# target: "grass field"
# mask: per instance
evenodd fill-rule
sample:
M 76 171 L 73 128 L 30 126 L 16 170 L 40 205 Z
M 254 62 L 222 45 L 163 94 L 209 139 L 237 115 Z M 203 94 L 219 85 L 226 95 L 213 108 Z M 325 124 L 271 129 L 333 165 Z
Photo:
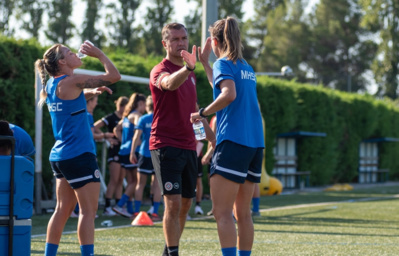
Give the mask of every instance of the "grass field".
M 261 217 L 254 219 L 255 229 L 255 238 L 252 255 L 385 255 L 399 255 L 399 186 L 382 186 L 342 192 L 305 192 L 261 198 Z M 101 216 L 96 221 L 95 253 L 100 256 L 117 255 L 161 255 L 164 243 L 161 223 L 148 227 L 136 227 L 130 226 L 130 221 L 121 217 L 106 218 Z M 216 222 L 211 218 L 196 218 L 187 222 L 180 244 L 180 255 L 221 255 L 216 228 Z M 43 255 L 45 242 L 45 228 L 50 215 L 33 216 L 32 236 L 31 245 L 33 255 Z M 75 232 L 77 219 L 70 219 L 65 229 L 68 233 L 64 234 L 57 255 L 80 255 L 78 240 Z M 114 225 L 110 228 L 102 228 L 100 223 L 107 219 L 111 219 Z M 209 210 L 211 206 L 209 200 L 202 203 L 204 210 Z

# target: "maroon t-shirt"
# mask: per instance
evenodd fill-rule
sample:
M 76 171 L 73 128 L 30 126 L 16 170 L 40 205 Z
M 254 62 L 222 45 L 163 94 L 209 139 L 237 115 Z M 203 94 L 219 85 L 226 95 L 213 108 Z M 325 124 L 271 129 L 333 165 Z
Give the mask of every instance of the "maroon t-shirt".
M 153 100 L 154 106 L 153 120 L 151 129 L 150 144 L 150 150 L 158 149 L 167 146 L 191 150 L 196 150 L 196 141 L 190 118 L 191 113 L 196 111 L 197 94 L 196 93 L 196 79 L 193 71 L 191 72 L 187 79 L 177 90 L 171 91 L 161 89 L 161 81 L 164 77 L 180 70 L 183 67 L 174 64 L 165 58 L 164 60 L 152 69 L 150 76 L 150 88 Z

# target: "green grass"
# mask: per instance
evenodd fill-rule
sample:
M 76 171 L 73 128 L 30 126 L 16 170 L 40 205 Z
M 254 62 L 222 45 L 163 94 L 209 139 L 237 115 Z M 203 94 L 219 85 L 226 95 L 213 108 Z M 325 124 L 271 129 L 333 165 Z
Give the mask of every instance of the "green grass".
M 266 197 L 261 197 L 261 209 L 263 209 L 261 217 L 254 219 L 255 229 L 255 238 L 252 255 L 399 255 L 399 201 L 394 195 L 399 194 L 399 185 L 390 187 L 378 187 L 342 192 L 312 192 Z M 96 255 L 161 255 L 164 244 L 162 225 L 158 224 L 150 227 L 133 227 L 129 225 L 130 221 L 121 217 L 105 218 L 100 216 L 96 221 L 96 227 L 100 228 L 96 232 L 95 249 Z M 211 219 L 187 221 L 185 230 L 181 239 L 180 250 L 180 255 L 221 255 L 215 221 Z M 76 233 L 63 234 L 58 255 L 80 255 L 79 246 Z M 45 228 L 50 215 L 33 216 L 32 235 L 45 234 Z M 31 241 L 32 255 L 44 255 L 45 236 L 33 236 Z M 106 219 L 112 219 L 114 226 L 110 228 L 101 229 L 100 222 Z M 76 219 L 70 219 L 66 227 L 65 231 L 72 231 L 76 229 Z M 205 211 L 209 210 L 211 206 L 208 200 L 202 204 Z

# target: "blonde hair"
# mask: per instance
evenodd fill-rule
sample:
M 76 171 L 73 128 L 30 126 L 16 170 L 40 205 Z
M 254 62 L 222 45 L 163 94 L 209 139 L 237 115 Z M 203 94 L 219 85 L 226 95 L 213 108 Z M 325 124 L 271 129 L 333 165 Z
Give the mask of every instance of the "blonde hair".
M 221 51 L 222 57 L 227 57 L 227 59 L 233 61 L 234 63 L 239 59 L 243 59 L 242 51 L 243 47 L 241 41 L 240 30 L 237 22 L 235 18 L 231 17 L 227 17 L 226 19 L 222 19 L 215 22 L 214 24 L 210 26 L 209 31 L 212 37 L 216 38 L 219 44 L 221 44 L 219 47 Z
M 40 99 L 38 103 L 38 107 L 42 107 L 47 97 L 46 86 L 46 82 L 47 74 L 50 76 L 56 76 L 59 72 L 58 60 L 63 59 L 64 57 L 63 53 L 61 51 L 62 44 L 55 44 L 46 51 L 43 56 L 43 59 L 39 59 L 35 62 L 35 66 L 39 72 L 41 80 L 43 87 L 40 93 Z
M 146 98 L 144 94 L 137 93 L 133 93 L 130 97 L 129 101 L 127 104 L 123 113 L 123 117 L 127 117 L 132 111 L 136 110 L 138 106 L 138 102 L 141 101 L 146 101 Z

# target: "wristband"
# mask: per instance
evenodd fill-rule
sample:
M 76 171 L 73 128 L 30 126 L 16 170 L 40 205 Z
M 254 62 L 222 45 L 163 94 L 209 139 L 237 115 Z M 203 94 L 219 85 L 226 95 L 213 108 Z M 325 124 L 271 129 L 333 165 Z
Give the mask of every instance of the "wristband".
M 194 71 L 196 67 L 194 66 L 195 67 L 191 69 L 187 64 L 185 66 L 188 71 Z
M 199 109 L 199 115 L 204 118 L 205 118 L 209 117 L 203 114 L 204 108 L 200 108 L 202 109 Z

